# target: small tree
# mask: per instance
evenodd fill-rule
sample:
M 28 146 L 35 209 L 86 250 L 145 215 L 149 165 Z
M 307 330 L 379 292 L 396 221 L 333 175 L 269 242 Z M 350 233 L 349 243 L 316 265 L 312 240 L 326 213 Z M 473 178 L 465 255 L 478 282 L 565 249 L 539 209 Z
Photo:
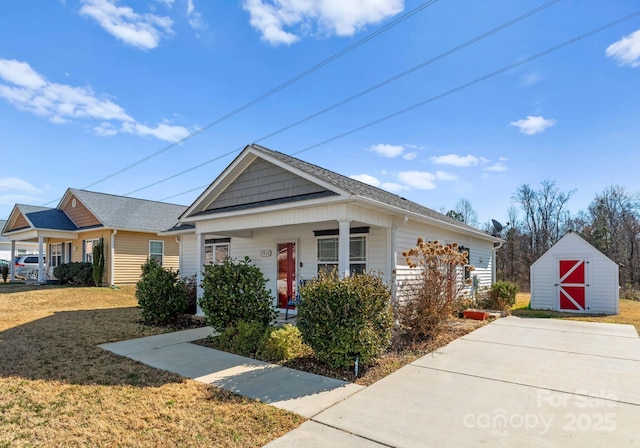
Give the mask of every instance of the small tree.
M 444 324 L 452 317 L 456 302 L 460 297 L 465 285 L 463 279 L 464 267 L 468 264 L 467 252 L 461 252 L 457 243 L 442 245 L 438 241 L 426 242 L 421 238 L 417 238 L 417 246 L 403 253 L 410 268 L 415 269 L 417 273 L 414 278 L 404 282 L 401 287 L 402 298 L 398 305 L 397 314 L 399 322 L 406 330 L 412 340 L 423 340 L 439 333 Z
M 1 276 L 2 274 L 3 282 L 5 283 L 7 282 L 7 278 L 9 273 L 9 267 L 6 265 L 2 265 L 0 268 Z
M 313 349 L 316 357 L 333 367 L 350 367 L 358 357 L 360 364 L 367 365 L 384 352 L 390 344 L 393 321 L 391 306 L 391 292 L 389 286 L 383 282 L 381 276 L 369 273 L 340 278 L 335 270 L 306 283 L 300 290 L 301 302 L 298 309 L 297 324 L 304 341 Z
M 94 283 L 97 287 L 101 286 L 104 273 L 105 264 L 104 249 L 104 239 L 100 238 L 98 242 L 94 245 L 92 249 L 93 265 L 93 269 L 92 274 Z
M 252 264 L 249 257 L 245 257 L 243 261 L 227 258 L 223 263 L 208 265 L 205 268 L 202 285 L 203 293 L 199 303 L 205 315 L 207 323 L 217 331 L 222 331 L 240 321 L 249 322 L 261 322 L 265 327 L 275 320 L 277 314 L 274 309 L 271 293 L 266 287 L 266 279 L 258 267 Z

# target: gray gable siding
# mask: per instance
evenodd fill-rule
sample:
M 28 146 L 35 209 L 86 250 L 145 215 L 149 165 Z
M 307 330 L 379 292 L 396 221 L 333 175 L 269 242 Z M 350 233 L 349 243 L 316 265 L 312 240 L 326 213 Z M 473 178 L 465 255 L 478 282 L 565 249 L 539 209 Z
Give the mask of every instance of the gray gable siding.
M 208 210 L 235 208 L 249 204 L 270 203 L 281 199 L 313 195 L 317 193 L 325 193 L 327 190 L 316 184 L 298 176 L 263 159 L 258 158 L 247 167 L 240 176 L 231 183 L 215 200 Z

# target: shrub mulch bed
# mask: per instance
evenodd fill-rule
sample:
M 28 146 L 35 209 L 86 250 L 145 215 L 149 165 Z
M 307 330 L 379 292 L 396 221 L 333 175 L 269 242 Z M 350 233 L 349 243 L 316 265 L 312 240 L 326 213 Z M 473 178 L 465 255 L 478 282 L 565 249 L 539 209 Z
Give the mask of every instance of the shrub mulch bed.
M 373 365 L 365 367 L 360 366 L 357 377 L 354 369 L 333 368 L 318 360 L 312 355 L 292 359 L 278 364 L 283 366 L 362 385 L 367 386 L 372 384 L 402 367 L 429 353 L 434 351 L 486 324 L 487 321 L 454 318 L 448 322 L 441 333 L 427 340 L 416 343 L 409 342 L 399 335 L 394 336 L 391 348 L 386 353 L 376 360 Z M 217 348 L 211 339 L 202 339 L 193 343 L 211 348 Z M 253 357 L 260 360 L 260 356 Z

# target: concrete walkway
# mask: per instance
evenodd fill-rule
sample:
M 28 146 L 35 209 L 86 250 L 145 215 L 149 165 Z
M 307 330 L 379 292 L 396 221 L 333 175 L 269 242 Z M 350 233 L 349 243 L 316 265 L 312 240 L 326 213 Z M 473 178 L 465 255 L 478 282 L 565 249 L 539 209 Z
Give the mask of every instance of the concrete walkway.
M 358 385 L 235 355 L 190 343 L 196 340 L 203 339 L 212 334 L 210 326 L 198 329 L 181 331 L 136 339 L 99 345 L 104 349 L 140 362 L 149 366 L 173 372 L 200 382 L 210 384 L 296 413 L 310 419 L 327 408 L 364 388 Z
M 354 447 L 469 447 L 483 446 L 500 447 L 640 447 L 640 340 L 633 326 L 544 319 L 525 319 L 509 317 L 494 322 L 403 368 L 354 395 L 320 413 L 291 432 L 269 444 L 268 448 L 345 446 Z
M 525 319 L 510 316 L 493 322 L 410 364 L 367 388 L 218 351 L 188 343 L 211 334 L 210 327 L 102 345 L 103 349 L 206 383 L 215 385 L 302 415 L 310 419 L 299 427 L 269 444 L 268 448 L 346 446 L 355 448 L 394 447 L 472 447 L 484 445 L 494 447 L 636 447 L 640 446 L 640 339 L 633 326 L 546 319 Z

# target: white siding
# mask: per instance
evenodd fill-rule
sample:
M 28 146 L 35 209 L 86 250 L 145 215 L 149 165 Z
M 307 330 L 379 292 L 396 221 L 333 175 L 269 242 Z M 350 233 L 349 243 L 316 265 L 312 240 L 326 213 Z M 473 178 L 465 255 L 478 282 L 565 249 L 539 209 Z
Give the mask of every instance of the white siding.
M 180 235 L 180 273 L 182 277 L 197 275 L 199 270 L 197 264 L 198 257 L 197 256 L 197 239 L 195 234 Z
M 422 237 L 426 241 L 438 241 L 444 244 L 451 242 L 455 242 L 469 249 L 470 255 L 469 263 L 476 269 L 471 273 L 478 277 L 480 287 L 487 287 L 491 285 L 492 281 L 492 260 L 493 244 L 489 241 L 484 241 L 471 236 L 427 226 L 410 222 L 398 229 L 397 236 L 397 281 L 402 282 L 414 275 L 407 266 L 405 258 L 402 256 L 402 252 L 410 249 L 416 246 L 418 237 Z
M 588 313 L 617 314 L 619 294 L 618 281 L 618 266 L 612 261 L 577 235 L 573 233 L 569 233 L 538 259 L 530 268 L 531 280 L 531 309 L 546 309 L 559 310 L 559 260 L 564 259 L 584 260 L 587 287 L 585 293 L 585 303 Z

